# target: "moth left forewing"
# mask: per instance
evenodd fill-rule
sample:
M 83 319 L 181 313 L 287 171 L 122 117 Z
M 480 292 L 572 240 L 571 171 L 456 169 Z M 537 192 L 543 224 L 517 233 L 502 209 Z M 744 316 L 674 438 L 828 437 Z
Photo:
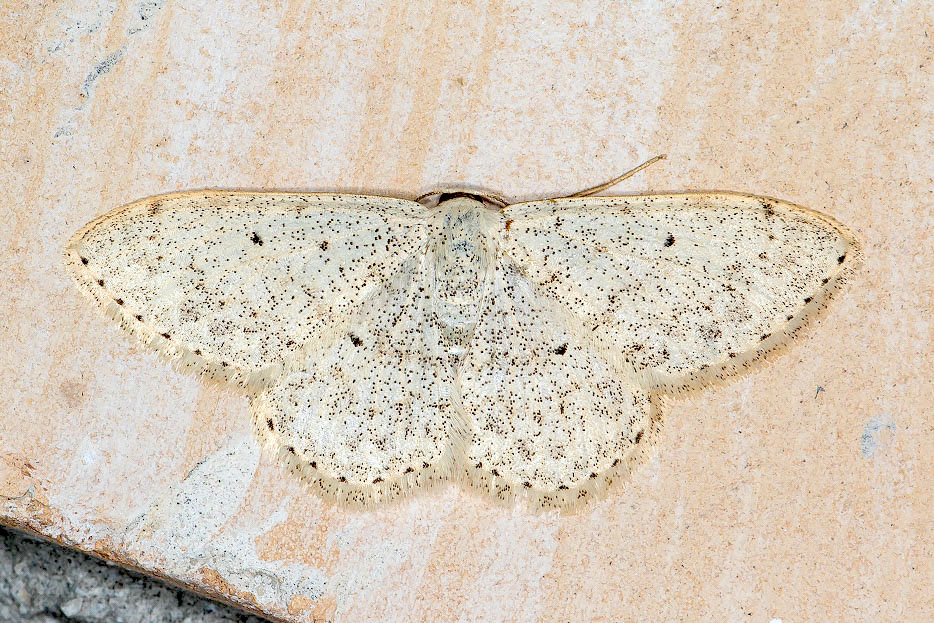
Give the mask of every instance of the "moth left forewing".
M 858 265 L 861 251 L 853 235 L 829 216 L 777 199 L 734 193 L 717 192 L 546 200 L 510 206 L 503 211 L 509 225 L 504 235 L 504 248 L 543 294 L 557 301 L 580 319 L 591 342 L 613 362 L 633 370 L 647 386 L 662 391 L 679 391 L 703 386 L 747 369 L 785 347 L 793 336 L 823 309 Z
M 422 249 L 426 235 L 425 207 L 410 201 L 355 195 L 194 191 L 146 198 L 108 212 L 78 231 L 65 248 L 65 265 L 81 289 L 124 329 L 180 368 L 216 382 L 234 383 L 253 390 L 267 386 L 281 371 L 283 362 L 298 354 L 306 342 L 316 341 L 387 276 L 399 270 L 406 258 Z

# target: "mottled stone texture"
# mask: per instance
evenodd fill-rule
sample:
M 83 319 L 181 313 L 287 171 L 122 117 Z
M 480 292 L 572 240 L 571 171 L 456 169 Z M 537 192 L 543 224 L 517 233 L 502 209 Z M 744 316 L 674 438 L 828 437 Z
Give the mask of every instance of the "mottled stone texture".
M 934 618 L 932 371 L 934 108 L 931 98 L 934 12 L 926 2 L 737 3 L 567 3 L 289 2 L 267 3 L 80 2 L 4 4 L 0 11 L 0 195 L 3 207 L 0 316 L 8 320 L 0 336 L 0 521 L 290 621 L 510 620 L 920 621 Z M 653 459 L 624 490 L 575 517 L 524 515 L 453 487 L 375 512 L 345 512 L 312 496 L 260 451 L 250 436 L 246 400 L 181 376 L 127 340 L 78 294 L 61 269 L 60 248 L 74 231 L 101 212 L 144 195 L 203 187 L 360 191 L 410 198 L 445 183 L 461 183 L 524 199 L 570 192 L 598 183 L 660 151 L 670 156 L 618 191 L 722 188 L 777 196 L 829 213 L 853 229 L 864 243 L 867 265 L 829 316 L 769 369 L 675 403 Z
M 263 619 L 202 598 L 144 576 L 118 568 L 80 553 L 37 540 L 0 527 L 0 621 L 7 623 L 114 623 L 262 623 Z

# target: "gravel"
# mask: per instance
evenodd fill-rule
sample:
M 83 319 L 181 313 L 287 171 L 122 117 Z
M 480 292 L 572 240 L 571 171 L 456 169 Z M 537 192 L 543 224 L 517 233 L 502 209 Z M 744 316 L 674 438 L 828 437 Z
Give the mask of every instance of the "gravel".
M 136 573 L 127 571 L 84 554 L 41 541 L 16 531 L 0 527 L 0 622 L 49 623 L 57 622 L 118 623 L 156 622 L 179 623 L 260 623 L 266 620 Z

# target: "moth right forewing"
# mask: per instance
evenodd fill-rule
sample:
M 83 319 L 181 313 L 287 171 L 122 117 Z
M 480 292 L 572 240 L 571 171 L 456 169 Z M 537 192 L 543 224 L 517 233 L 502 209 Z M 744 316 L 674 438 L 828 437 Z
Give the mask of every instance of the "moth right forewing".
M 548 200 L 511 206 L 503 212 L 510 225 L 504 236 L 504 248 L 541 292 L 579 317 L 590 339 L 610 359 L 635 371 L 647 386 L 671 391 L 695 388 L 749 368 L 766 355 L 779 349 L 826 304 L 855 268 L 860 256 L 858 243 L 848 231 L 829 217 L 774 198 L 719 192 Z

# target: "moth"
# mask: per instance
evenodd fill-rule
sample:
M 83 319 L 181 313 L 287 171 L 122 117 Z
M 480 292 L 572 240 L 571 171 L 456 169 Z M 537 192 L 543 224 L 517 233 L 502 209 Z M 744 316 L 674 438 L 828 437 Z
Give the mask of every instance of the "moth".
M 832 299 L 860 263 L 857 238 L 833 218 L 782 200 L 733 192 L 715 192 L 592 197 L 640 167 L 609 183 L 570 197 L 509 204 L 491 195 L 467 191 L 437 193 L 417 201 L 350 194 L 208 191 L 173 193 L 133 202 L 97 218 L 74 235 L 65 250 L 67 268 L 80 289 L 119 325 L 183 371 L 243 390 L 249 397 L 253 429 L 260 442 L 319 495 L 350 506 L 369 507 L 445 481 L 458 481 L 505 502 L 521 498 L 532 508 L 574 510 L 626 478 L 657 441 L 667 396 L 714 384 L 756 366 L 785 347 Z

